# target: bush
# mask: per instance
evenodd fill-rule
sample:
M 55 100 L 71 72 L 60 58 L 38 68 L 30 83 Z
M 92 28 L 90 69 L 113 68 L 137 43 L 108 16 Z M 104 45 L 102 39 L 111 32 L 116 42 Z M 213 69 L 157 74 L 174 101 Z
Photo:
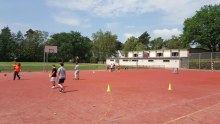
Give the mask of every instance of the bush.
M 91 57 L 90 59 L 90 63 L 98 63 L 98 58 L 95 57 Z

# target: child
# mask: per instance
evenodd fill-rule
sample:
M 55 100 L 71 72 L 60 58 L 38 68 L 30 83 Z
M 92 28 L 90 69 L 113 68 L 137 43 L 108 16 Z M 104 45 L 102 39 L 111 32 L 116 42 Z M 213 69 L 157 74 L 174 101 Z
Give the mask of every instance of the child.
M 58 69 L 58 77 L 59 81 L 58 79 L 58 84 L 60 87 L 60 91 L 59 89 L 60 92 L 64 92 L 64 89 L 63 84 L 66 78 L 66 72 L 64 66 L 63 68 L 64 64 L 62 63 L 60 63 L 60 67 Z
M 50 88 L 55 89 L 55 82 L 57 75 L 57 70 L 55 65 L 52 65 L 52 70 L 51 77 L 50 81 L 51 81 L 53 86 Z
M 76 62 L 75 71 L 75 80 L 79 80 L 79 67 L 78 62 Z
M 110 72 L 114 71 L 113 70 L 113 64 L 111 64 L 110 67 Z
M 14 68 L 14 81 L 16 79 L 16 75 L 20 81 L 20 79 L 21 78 L 19 74 L 19 73 L 21 69 L 21 64 L 20 63 L 16 64 L 16 62 L 14 66 L 13 64 Z
M 120 65 L 119 63 L 117 67 L 118 71 L 120 70 Z

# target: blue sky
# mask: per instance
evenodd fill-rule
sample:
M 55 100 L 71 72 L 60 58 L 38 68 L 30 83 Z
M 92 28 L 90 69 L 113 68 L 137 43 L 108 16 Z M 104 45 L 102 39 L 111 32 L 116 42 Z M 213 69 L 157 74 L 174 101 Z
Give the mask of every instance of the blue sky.
M 220 4 L 220 0 L 0 0 L 0 30 L 7 25 L 15 34 L 19 29 L 24 33 L 30 28 L 36 30 L 40 30 L 49 32 L 50 34 L 63 32 L 76 31 L 81 32 L 82 35 L 91 38 L 92 34 L 100 30 L 105 31 L 110 31 L 118 36 L 118 40 L 122 42 L 126 41 L 128 37 L 133 36 L 139 37 L 143 32 L 147 31 L 152 38 L 161 37 L 165 39 L 171 38 L 172 34 L 177 36 L 182 33 L 183 23 L 185 19 L 194 15 L 201 7 L 205 5 L 216 4 Z

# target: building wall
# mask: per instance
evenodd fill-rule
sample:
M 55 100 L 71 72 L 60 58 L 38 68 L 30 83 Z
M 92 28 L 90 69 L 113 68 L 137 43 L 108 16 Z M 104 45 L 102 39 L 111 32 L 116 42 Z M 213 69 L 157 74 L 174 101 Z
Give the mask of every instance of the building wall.
M 147 53 L 144 51 L 131 51 L 129 52 L 128 53 L 128 58 L 136 57 L 134 56 L 135 54 L 138 55 L 138 58 L 142 58 L 147 55 L 144 55 Z
M 180 57 L 188 57 L 189 52 L 186 48 L 185 50 L 180 50 L 180 51 L 179 55 L 180 53 Z
M 188 51 L 187 49 L 180 49 L 182 50 L 176 49 L 172 49 L 168 50 L 160 50 L 142 51 L 136 51 L 128 52 L 128 57 L 126 58 L 122 58 L 118 59 L 117 57 L 117 60 L 113 58 L 109 59 L 106 60 L 106 64 L 111 65 L 109 64 L 113 64 L 113 63 L 117 65 L 118 64 L 126 66 L 146 66 L 157 67 L 174 68 L 179 68 L 181 65 L 181 58 L 184 57 L 188 57 L 189 52 Z M 178 55 L 174 56 L 172 56 L 173 51 L 174 52 L 178 52 Z M 162 56 L 158 57 L 157 54 L 158 53 L 162 53 Z M 134 57 L 134 54 L 137 54 L 138 56 L 139 57 Z
M 164 50 L 163 55 L 164 53 L 164 57 L 171 57 L 171 50 Z
M 150 51 L 149 57 L 156 57 L 156 51 Z
M 120 65 L 136 66 L 142 66 L 157 67 L 172 68 L 179 68 L 180 64 L 180 60 L 178 59 L 171 59 L 173 60 L 167 59 L 140 59 L 137 61 L 131 60 L 125 61 L 121 60 L 119 61 Z
M 144 54 L 143 50 L 142 52 L 141 50 L 139 53 L 138 51 L 138 56 L 139 58 L 143 58 Z
M 115 59 L 106 59 L 106 64 L 108 65 L 110 65 L 117 62 L 116 61 Z
M 112 59 L 107 59 L 106 64 L 107 62 L 107 66 L 108 65 L 114 64 L 113 63 L 117 65 L 118 64 L 123 65 L 126 66 L 142 66 L 155 67 L 170 68 L 179 68 L 180 66 L 180 62 L 182 62 L 178 59 L 138 59 L 140 60 L 134 59 L 129 59 L 123 58 L 125 59 L 121 59 L 120 58 L 119 63 L 117 63 L 114 59 L 110 60 Z
M 119 63 L 120 65 L 131 66 L 136 66 L 137 64 L 137 59 L 122 59 L 124 60 L 120 60 Z M 126 60 L 126 61 L 125 62 L 125 60 Z
M 128 58 L 129 58 L 133 57 L 133 52 L 128 52 Z
M 128 52 L 128 58 L 136 57 L 133 55 L 137 54 L 138 56 L 138 58 L 142 58 L 144 57 L 149 58 L 147 57 L 151 58 L 158 57 L 157 54 L 157 53 L 161 53 L 164 55 L 161 57 L 172 57 L 172 53 L 174 52 L 178 52 L 179 53 L 179 57 L 188 57 L 188 50 L 186 49 L 180 49 L 182 50 L 176 49 L 171 49 L 167 50 L 158 50 L 142 51 L 134 51 Z

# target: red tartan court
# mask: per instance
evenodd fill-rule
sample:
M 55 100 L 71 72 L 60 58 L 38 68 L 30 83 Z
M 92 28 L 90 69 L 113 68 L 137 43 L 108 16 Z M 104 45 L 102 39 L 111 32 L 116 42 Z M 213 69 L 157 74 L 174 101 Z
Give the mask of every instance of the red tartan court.
M 59 88 L 51 89 L 51 84 L 48 76 L 48 72 L 21 72 L 21 80 L 12 80 L 12 73 L 0 73 L 0 107 L 0 123 L 3 124 L 73 124 L 187 124 L 198 124 L 202 123 L 207 124 L 215 124 L 220 123 L 220 72 L 184 70 L 180 70 L 179 74 L 173 74 L 171 70 L 148 69 L 150 70 L 125 70 L 112 72 L 102 71 L 80 71 L 80 80 L 73 80 L 74 71 L 67 71 L 67 79 L 64 84 L 65 88 L 65 93 L 59 93 Z M 168 85 L 171 84 L 171 91 L 168 91 Z M 110 92 L 107 92 L 108 83 L 110 87 Z

